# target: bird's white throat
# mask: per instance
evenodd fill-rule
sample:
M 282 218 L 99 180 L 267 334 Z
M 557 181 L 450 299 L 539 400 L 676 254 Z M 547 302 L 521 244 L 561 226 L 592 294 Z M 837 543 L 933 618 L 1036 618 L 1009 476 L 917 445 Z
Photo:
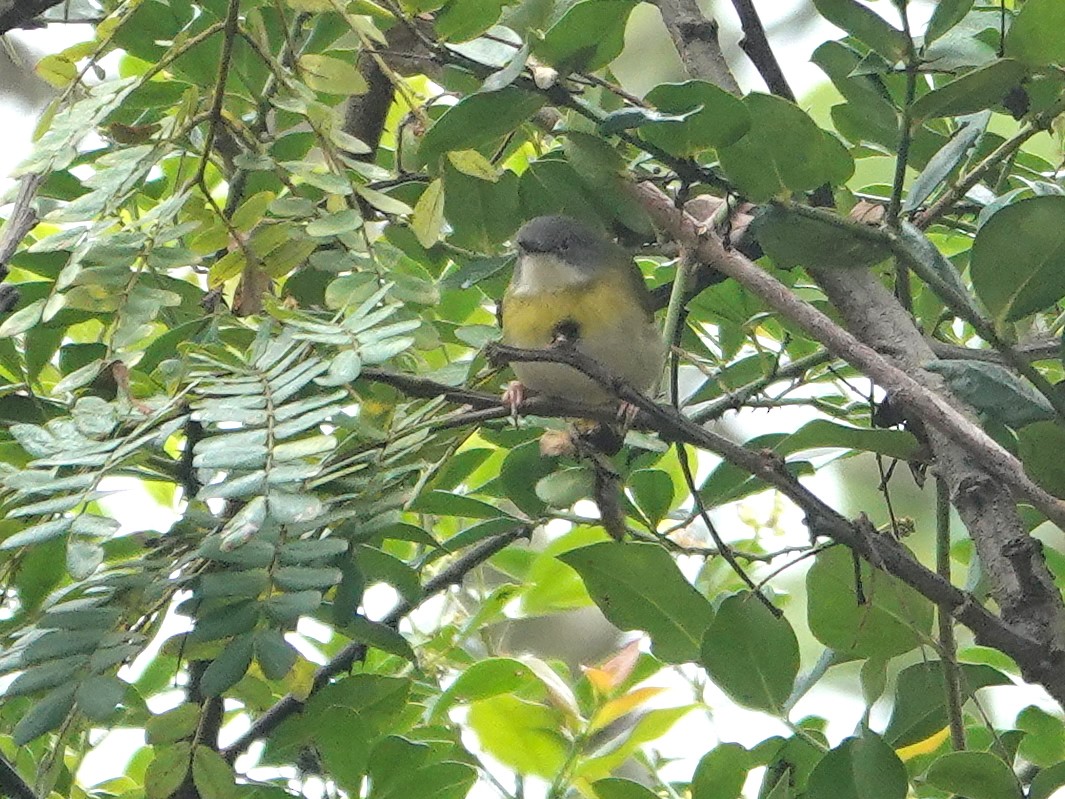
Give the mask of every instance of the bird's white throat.
M 510 289 L 513 295 L 532 295 L 563 291 L 590 282 L 591 276 L 585 271 L 571 265 L 551 254 L 532 253 L 521 256 Z

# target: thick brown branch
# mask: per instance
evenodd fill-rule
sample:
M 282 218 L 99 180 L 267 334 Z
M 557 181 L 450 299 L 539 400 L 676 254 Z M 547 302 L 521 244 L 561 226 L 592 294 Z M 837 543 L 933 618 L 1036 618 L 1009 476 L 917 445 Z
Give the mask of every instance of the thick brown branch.
M 988 611 L 971 595 L 957 588 L 916 560 L 894 537 L 877 533 L 861 520 L 853 522 L 842 516 L 799 482 L 774 452 L 752 451 L 696 424 L 671 407 L 655 403 L 575 349 L 558 347 L 546 350 L 527 350 L 492 344 L 489 359 L 501 361 L 553 362 L 569 365 L 595 380 L 644 412 L 650 427 L 667 440 L 683 440 L 714 453 L 780 491 L 803 510 L 812 535 L 829 537 L 850 548 L 873 565 L 901 579 L 931 601 L 944 607 L 972 631 L 980 643 L 997 648 L 1016 660 L 1026 678 L 1045 687 L 1056 700 L 1065 705 L 1065 652 L 1044 646 Z
M 731 277 L 827 348 L 832 353 L 860 370 L 888 392 L 894 402 L 959 443 L 987 472 L 1029 501 L 1059 527 L 1065 530 L 1065 504 L 1038 486 L 1027 477 L 1020 462 L 985 433 L 982 428 L 939 395 L 925 386 L 807 302 L 800 298 L 770 274 L 737 252 L 725 249 L 721 242 L 703 234 L 696 220 L 675 207 L 669 197 L 653 184 L 641 183 L 637 191 L 656 224 L 683 245 L 691 248 L 707 269 L 715 269 Z M 861 270 L 836 271 L 842 282 L 852 281 L 854 276 L 872 274 Z

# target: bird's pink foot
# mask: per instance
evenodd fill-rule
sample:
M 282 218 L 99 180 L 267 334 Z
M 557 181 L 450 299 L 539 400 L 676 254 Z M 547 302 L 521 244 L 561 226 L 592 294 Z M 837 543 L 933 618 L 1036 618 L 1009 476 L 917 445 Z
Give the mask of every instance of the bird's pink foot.
M 518 380 L 508 382 L 501 399 L 502 405 L 510 410 L 511 417 L 516 426 L 520 406 L 524 404 L 528 396 L 526 387 Z
M 619 402 L 617 413 L 617 420 L 622 423 L 625 430 L 629 430 L 639 413 L 639 407 L 626 401 Z

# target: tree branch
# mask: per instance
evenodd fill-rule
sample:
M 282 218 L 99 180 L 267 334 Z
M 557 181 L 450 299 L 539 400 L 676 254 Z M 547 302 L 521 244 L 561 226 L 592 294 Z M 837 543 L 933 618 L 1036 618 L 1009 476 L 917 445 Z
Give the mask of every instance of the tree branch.
M 794 102 L 796 98 L 780 66 L 770 45 L 760 18 L 752 0 L 732 0 L 732 4 L 738 15 L 744 35 L 739 44 L 758 71 L 772 94 Z
M 301 710 L 306 700 L 327 685 L 333 677 L 350 670 L 354 664 L 365 658 L 368 645 L 354 641 L 316 671 L 310 693 L 302 699 L 292 694 L 286 695 L 253 722 L 250 728 L 220 753 L 230 764 L 255 741 L 269 735 L 287 718 Z M 459 583 L 473 570 L 510 544 L 532 535 L 529 526 L 523 524 L 510 531 L 481 541 L 426 583 L 419 603 L 399 602 L 380 622 L 395 629 L 401 620 L 425 600 Z
M 703 234 L 697 221 L 674 206 L 670 198 L 652 183 L 641 183 L 636 192 L 657 225 L 680 243 L 696 251 L 705 268 L 717 270 L 731 277 L 822 344 L 837 357 L 848 362 L 878 383 L 898 405 L 955 440 L 992 476 L 1015 489 L 1018 495 L 1028 500 L 1058 526 L 1065 530 L 1065 503 L 1052 496 L 1029 479 L 1019 461 L 985 433 L 982 428 L 939 395 L 890 362 L 886 357 L 837 324 L 812 305 L 798 297 L 766 271 L 735 251 L 726 250 L 720 241 Z M 872 275 L 868 270 L 837 271 L 836 277 L 853 290 L 859 278 Z M 893 354 L 905 349 L 905 345 L 898 341 L 884 343 Z M 920 345 L 912 353 L 927 353 L 926 362 L 934 357 L 920 338 Z M 832 272 L 818 272 L 818 278 L 832 278 Z M 938 378 L 927 375 L 932 384 L 942 386 Z M 872 308 L 864 307 L 862 313 L 874 313 Z
M 740 89 L 722 53 L 718 38 L 718 23 L 704 15 L 695 0 L 653 0 L 654 5 L 659 8 L 662 18 L 688 74 L 692 77 L 709 81 L 735 95 L 740 95 Z
M 780 491 L 802 509 L 812 536 L 826 536 L 849 547 L 875 567 L 898 577 L 932 602 L 943 606 L 974 633 L 978 642 L 998 649 L 1015 659 L 1027 680 L 1041 685 L 1065 707 L 1065 651 L 1040 643 L 1046 639 L 1028 637 L 1013 625 L 986 610 L 973 595 L 961 590 L 919 562 L 894 536 L 879 534 L 864 517 L 853 522 L 845 518 L 799 482 L 787 469 L 785 463 L 772 450 L 752 451 L 696 424 L 669 406 L 657 404 L 571 346 L 541 350 L 527 350 L 501 345 L 489 345 L 489 360 L 513 362 L 546 362 L 566 364 L 585 374 L 646 414 L 652 427 L 666 440 L 683 440 L 712 452 Z

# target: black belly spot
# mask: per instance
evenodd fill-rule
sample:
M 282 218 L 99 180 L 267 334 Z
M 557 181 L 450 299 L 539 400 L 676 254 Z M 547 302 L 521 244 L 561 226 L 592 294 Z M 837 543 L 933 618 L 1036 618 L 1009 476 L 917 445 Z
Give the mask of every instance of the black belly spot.
M 573 342 L 577 341 L 580 335 L 580 326 L 575 320 L 568 318 L 560 321 L 556 324 L 552 330 L 552 343 L 556 344 L 564 342 Z

